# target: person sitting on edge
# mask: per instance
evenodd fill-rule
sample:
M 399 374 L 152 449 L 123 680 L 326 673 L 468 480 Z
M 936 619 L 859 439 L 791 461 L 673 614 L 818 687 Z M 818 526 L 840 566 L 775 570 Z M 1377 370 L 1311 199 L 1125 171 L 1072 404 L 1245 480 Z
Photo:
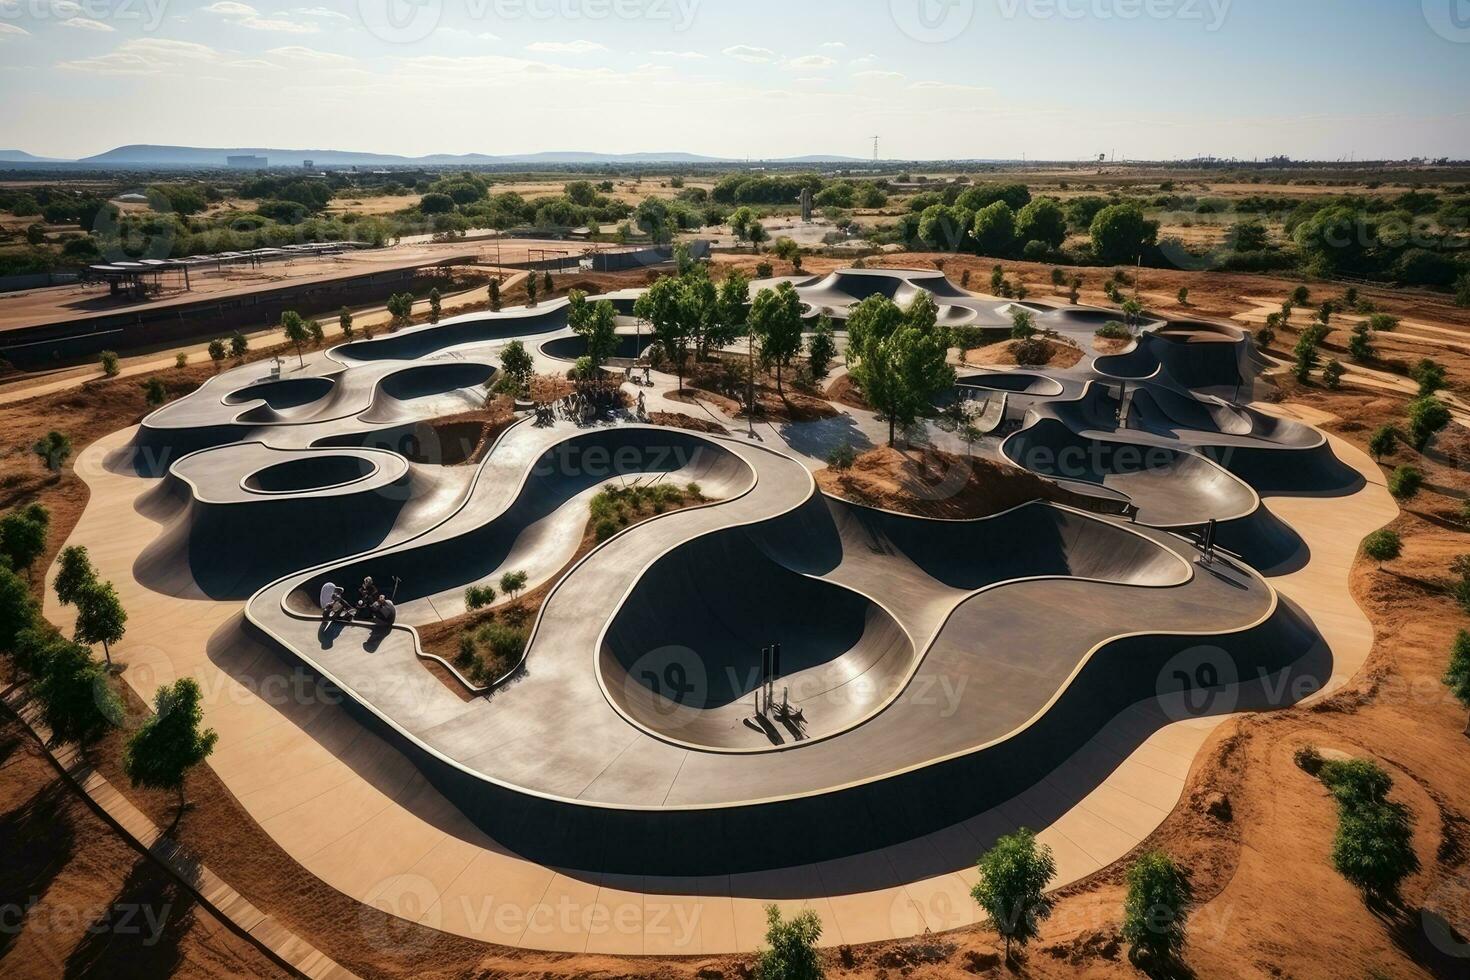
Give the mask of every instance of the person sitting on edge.
M 380 596 L 372 607 L 373 616 L 382 625 L 391 627 L 396 619 L 396 610 L 390 597 Z
M 375 585 L 371 576 L 364 578 L 363 582 L 359 589 L 359 599 L 357 607 L 364 610 L 368 610 L 379 597 L 381 593 Z

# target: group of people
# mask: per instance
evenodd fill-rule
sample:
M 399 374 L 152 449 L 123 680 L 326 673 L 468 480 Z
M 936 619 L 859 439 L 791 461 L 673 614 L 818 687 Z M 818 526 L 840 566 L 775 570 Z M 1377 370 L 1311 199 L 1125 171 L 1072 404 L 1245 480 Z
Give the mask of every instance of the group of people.
M 619 385 L 610 383 L 585 383 L 579 385 L 570 393 L 554 402 L 538 403 L 535 407 L 536 425 L 550 425 L 559 417 L 579 425 L 584 425 L 602 419 L 609 419 L 623 407 L 622 389 Z M 643 395 L 639 392 L 639 414 L 642 414 Z
M 370 576 L 365 578 L 359 587 L 356 603 L 349 601 L 343 588 L 330 581 L 324 583 L 320 591 L 319 598 L 323 620 L 337 620 L 352 621 L 360 617 L 366 618 L 382 626 L 391 626 L 397 618 L 392 596 L 383 593 Z

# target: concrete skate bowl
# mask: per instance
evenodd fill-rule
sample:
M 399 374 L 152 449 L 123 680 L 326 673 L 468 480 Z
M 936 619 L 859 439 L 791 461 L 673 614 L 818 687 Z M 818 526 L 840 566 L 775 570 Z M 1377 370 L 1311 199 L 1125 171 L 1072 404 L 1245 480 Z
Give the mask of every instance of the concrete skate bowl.
M 540 345 L 540 352 L 547 357 L 563 361 L 574 362 L 588 352 L 586 338 L 578 335 L 567 337 L 559 337 L 546 341 Z M 612 356 L 618 358 L 637 359 L 642 357 L 644 351 L 655 342 L 652 333 L 646 330 L 639 333 L 617 333 L 617 344 Z
M 774 746 L 835 733 L 857 724 L 888 700 L 914 667 L 914 644 L 890 613 L 864 595 L 823 580 L 800 575 L 771 560 L 741 528 L 699 537 L 667 554 L 646 571 L 605 632 L 599 659 L 600 678 L 609 699 L 629 719 L 662 739 L 709 749 Z M 761 677 L 761 648 L 779 638 L 782 644 L 782 678 L 775 693 L 788 692 L 791 705 L 806 708 L 804 723 L 768 721 L 770 734 L 759 732 L 751 699 Z
M 462 421 L 444 422 L 436 420 L 407 421 L 396 425 L 337 434 L 320 439 L 312 444 L 317 448 L 359 448 L 380 449 L 395 453 L 414 463 L 438 466 L 458 466 L 474 458 L 485 436 L 486 424 L 476 418 Z
M 222 400 L 227 405 L 249 405 L 257 401 L 264 402 L 267 407 L 278 412 L 285 412 L 307 406 L 324 398 L 331 393 L 334 387 L 333 379 L 326 377 L 302 377 L 256 382 L 235 390 L 225 395 Z
M 846 307 L 874 295 L 883 295 L 902 306 L 910 302 L 923 290 L 939 297 L 973 299 L 969 295 L 956 288 L 942 272 L 927 270 L 842 269 L 808 285 L 798 287 L 803 302 L 835 308 Z
M 476 409 L 484 404 L 485 386 L 492 382 L 498 370 L 492 365 L 476 361 L 444 360 L 395 371 L 382 378 L 374 389 L 370 406 L 357 417 L 366 423 L 386 423 L 404 421 L 409 418 L 449 414 Z
M 1044 375 L 1018 371 L 986 372 L 961 376 L 956 381 L 957 387 L 1047 397 L 1061 396 L 1064 391 L 1063 385 L 1057 381 Z
M 1213 461 L 1249 483 L 1258 493 L 1350 494 L 1363 486 L 1362 474 L 1338 460 L 1324 434 L 1301 423 L 1272 416 L 1252 408 L 1193 396 L 1159 385 L 1145 384 L 1131 391 L 1130 424 L 1150 433 L 1184 440 Z
M 141 497 L 137 509 L 163 526 L 160 535 L 138 556 L 132 572 L 139 583 L 160 593 L 182 596 L 202 595 L 217 600 L 242 600 L 263 585 L 297 569 L 377 547 L 432 489 L 433 480 L 393 454 L 364 451 L 273 450 L 258 443 L 244 443 L 197 452 L 177 462 L 160 484 Z
M 475 313 L 442 321 L 438 324 L 405 329 L 395 333 L 368 340 L 354 341 L 332 348 L 328 356 L 344 363 L 359 363 L 386 360 L 420 360 L 448 349 L 467 345 L 491 343 L 515 337 L 555 331 L 566 326 L 566 300 L 558 299 L 530 309 Z
M 1080 436 L 1057 418 L 1042 417 L 1005 440 L 1000 449 L 1014 464 L 1078 492 L 1108 500 L 1127 500 L 1138 508 L 1137 520 L 1155 527 L 1184 527 L 1202 524 L 1212 519 L 1224 522 L 1247 516 L 1259 507 L 1259 498 L 1246 484 L 1206 458 L 1175 448 Z
M 1163 373 L 1176 385 L 1192 389 L 1237 389 L 1248 376 L 1246 363 L 1251 354 L 1251 346 L 1244 334 L 1227 327 L 1212 324 L 1188 322 L 1171 322 L 1162 327 L 1146 330 L 1129 350 L 1118 354 L 1095 357 L 1093 365 L 1098 372 L 1112 378 L 1126 380 L 1152 379 Z
M 659 738 L 708 750 L 761 751 L 831 736 L 857 725 L 886 705 L 909 682 L 923 652 L 911 638 L 942 634 L 948 614 L 969 595 L 1014 581 L 1057 578 L 1142 587 L 1174 587 L 1190 580 L 1189 565 L 1145 536 L 1059 507 L 1036 503 L 977 521 L 937 521 L 885 512 L 818 495 L 796 511 L 764 523 L 713 533 L 676 548 L 647 569 L 603 635 L 599 662 L 604 693 L 625 716 Z M 801 711 L 800 724 L 786 722 L 765 746 L 749 719 L 754 714 L 750 697 L 760 677 L 760 649 L 778 638 L 783 645 L 782 677 L 774 693 Z M 896 602 L 892 613 L 871 596 Z
M 697 482 L 711 499 L 729 499 L 743 494 L 753 485 L 754 474 L 745 462 L 715 441 L 681 430 L 647 427 L 616 427 L 577 435 L 555 445 L 531 463 L 511 503 L 499 512 L 484 513 L 467 504 L 429 530 L 387 551 L 361 555 L 345 565 L 317 570 L 296 584 L 285 600 L 287 610 L 297 614 L 312 614 L 322 582 L 356 582 L 370 576 L 379 581 L 402 580 L 398 597 L 400 607 L 437 596 L 456 593 L 510 564 L 554 553 L 570 558 L 579 545 L 588 514 L 584 498 L 604 485 L 625 480 Z M 567 522 L 546 521 L 564 507 L 575 509 Z

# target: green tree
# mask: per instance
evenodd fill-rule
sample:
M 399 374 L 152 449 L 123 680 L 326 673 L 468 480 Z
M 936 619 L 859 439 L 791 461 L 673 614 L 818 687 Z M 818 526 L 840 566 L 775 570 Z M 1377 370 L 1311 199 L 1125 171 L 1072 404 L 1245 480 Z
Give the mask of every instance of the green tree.
M 1447 386 L 1447 379 L 1445 369 L 1439 364 L 1430 358 L 1422 358 L 1410 369 L 1410 377 L 1418 383 L 1419 387 L 1418 393 L 1421 397 L 1433 395 Z
M 1422 486 L 1424 478 L 1422 471 L 1412 465 L 1403 465 L 1396 468 L 1389 476 L 1387 486 L 1391 494 L 1397 499 L 1404 500 L 1411 499 L 1417 495 Z
M 936 306 L 927 293 L 920 293 L 905 311 L 880 294 L 867 298 L 850 311 L 848 357 L 851 375 L 870 403 L 889 420 L 889 446 L 894 444 L 897 426 L 909 427 L 931 404 L 934 396 L 954 384 L 954 370 L 947 362 L 949 333 L 936 325 Z
M 344 306 L 340 310 L 338 316 L 339 328 L 344 338 L 349 341 L 352 340 L 354 333 L 354 317 L 348 307 Z
M 37 617 L 36 604 L 27 585 L 4 561 L 0 561 L 0 650 L 15 650 L 18 636 L 33 625 Z
M 123 767 L 133 787 L 177 791 L 180 813 L 187 805 L 184 788 L 188 771 L 212 754 L 218 735 L 211 729 L 201 730 L 203 715 L 199 684 L 192 678 L 187 677 L 157 688 L 154 699 L 154 712 L 128 740 L 123 757 Z
M 437 324 L 441 318 L 442 308 L 442 297 L 438 287 L 431 288 L 428 298 L 430 310 L 429 321 L 432 324 Z
M 1370 438 L 1368 445 L 1369 451 L 1376 461 L 1381 462 L 1382 458 L 1395 450 L 1396 442 L 1400 435 L 1396 427 L 1389 425 L 1385 425 L 1376 430 Z
M 782 236 L 777 240 L 772 250 L 778 258 L 792 263 L 794 271 L 801 272 L 802 250 L 799 244 L 791 238 Z
M 690 292 L 686 288 L 687 282 L 678 278 L 665 276 L 656 282 L 638 298 L 635 304 L 635 316 L 649 323 L 655 338 L 663 352 L 664 357 L 675 364 L 679 388 L 683 388 L 682 380 L 691 342 L 698 339 L 700 327 L 706 320 L 706 311 L 698 306 L 699 291 Z
M 1322 376 L 1324 384 L 1329 390 L 1339 389 L 1345 370 L 1341 362 L 1334 358 L 1329 360 L 1323 369 Z
M 543 271 L 542 284 L 545 293 L 549 296 L 554 288 L 554 280 L 550 269 Z
M 824 973 L 817 947 L 822 931 L 820 918 L 810 909 L 800 912 L 788 921 L 784 921 L 778 907 L 773 904 L 766 906 L 767 923 L 766 946 L 758 955 L 755 970 L 756 980 L 820 980 Z
M 1442 681 L 1457 700 L 1466 708 L 1470 710 L 1470 633 L 1461 628 L 1457 634 L 1453 644 L 1447 669 Z M 1465 734 L 1470 737 L 1470 721 L 1466 722 Z
M 514 600 L 526 586 L 528 581 L 528 574 L 524 571 L 504 572 L 499 581 L 501 591 Z
M 45 508 L 37 503 L 27 507 L 15 510 L 0 518 L 0 554 L 13 569 L 26 571 L 29 577 L 34 562 L 45 552 L 49 521 L 49 515 Z
M 282 313 L 281 320 L 281 325 L 286 340 L 294 346 L 298 355 L 299 366 L 304 368 L 304 360 L 302 356 L 302 350 L 309 337 L 309 332 L 303 319 L 296 311 L 289 310 Z
M 488 301 L 492 312 L 500 312 L 502 303 L 501 296 L 501 285 L 499 275 L 491 279 L 487 287 Z
M 229 341 L 231 354 L 238 360 L 243 359 L 249 350 L 249 340 L 241 331 L 236 331 L 231 336 Z
M 88 645 L 103 644 L 105 657 L 110 667 L 110 645 L 121 640 L 126 632 L 127 614 L 111 582 L 94 581 L 80 588 L 74 597 L 77 610 L 75 637 L 77 641 Z
M 706 331 L 706 340 L 712 346 L 723 346 L 745 335 L 750 301 L 749 290 L 750 278 L 739 270 L 730 270 L 720 284 L 717 296 L 717 308 L 711 328 Z
M 75 603 L 82 592 L 96 581 L 96 574 L 85 546 L 74 545 L 63 548 L 58 557 L 58 570 L 52 585 L 59 602 L 64 606 L 69 606 Z
M 1129 867 L 1126 874 L 1127 889 L 1122 930 L 1123 939 L 1130 944 L 1135 959 L 1140 952 L 1146 954 L 1151 963 L 1161 965 L 1176 960 L 1184 946 L 1188 911 L 1192 898 L 1192 889 L 1186 876 L 1166 853 L 1149 851 L 1140 855 Z
M 1460 274 L 1456 279 L 1454 285 L 1456 305 L 1462 308 L 1470 307 L 1470 270 Z
M 992 256 L 1009 256 L 1015 248 L 1016 234 L 1016 220 L 1013 210 L 1003 201 L 998 201 L 979 210 L 974 217 L 972 227 L 975 247 L 980 254 Z
M 217 372 L 221 362 L 226 358 L 227 354 L 226 342 L 223 339 L 217 338 L 210 341 L 207 348 L 207 352 L 210 359 L 214 364 Z
M 1332 794 L 1338 805 L 1338 826 L 1333 842 L 1331 856 L 1334 867 L 1376 904 L 1390 905 L 1397 902 L 1399 887 L 1403 879 L 1421 866 L 1413 847 L 1412 821 L 1407 809 L 1387 799 L 1393 781 L 1382 768 L 1369 760 L 1326 760 L 1318 775 Z
M 105 377 L 116 377 L 120 371 L 120 359 L 118 354 L 113 351 L 102 351 L 99 355 L 99 363 Z
M 35 455 L 39 457 L 48 470 L 54 473 L 58 473 L 72 452 L 72 445 L 70 439 L 59 431 L 51 430 L 45 436 L 34 443 L 32 449 Z
M 1025 205 L 1016 216 L 1016 239 L 1023 242 L 1042 241 L 1051 249 L 1059 248 L 1067 238 L 1067 224 L 1064 212 L 1057 202 L 1049 198 L 1038 198 Z M 1055 277 L 1061 270 L 1054 270 L 1053 285 L 1062 285 Z
M 755 298 L 748 318 L 748 326 L 757 344 L 762 363 L 775 366 L 778 393 L 784 394 L 782 383 L 782 370 L 800 350 L 802 329 L 801 302 L 791 283 L 782 282 L 776 289 L 762 289 Z
M 1118 204 L 1104 208 L 1096 214 L 1089 228 L 1094 256 L 1103 263 L 1134 262 L 1155 244 L 1158 228 L 1157 222 L 1146 220 L 1139 206 L 1132 204 Z
M 528 299 L 527 306 L 532 307 L 537 306 L 538 288 L 538 280 L 533 270 L 527 274 L 526 283 L 526 290 Z
M 1427 395 L 1414 400 L 1408 407 L 1408 434 L 1411 445 L 1417 450 L 1422 452 L 1434 435 L 1448 425 L 1452 417 L 1446 404 L 1433 395 Z
M 1177 294 L 1177 299 L 1180 306 L 1188 306 L 1189 289 L 1186 287 L 1180 287 Z
M 758 220 L 749 225 L 746 231 L 746 236 L 751 243 L 753 251 L 759 252 L 762 244 L 769 239 L 769 233 L 763 224 Z
M 1006 962 L 1010 961 L 1013 942 L 1024 947 L 1038 934 L 1040 923 L 1050 916 L 1054 902 L 1045 893 L 1056 872 L 1055 861 L 1048 846 L 1038 844 L 1032 831 L 1022 827 L 1014 834 L 1001 837 L 977 862 L 980 879 L 971 891 L 972 897 L 986 915 L 988 922 L 1004 939 Z
M 1363 540 L 1362 549 L 1364 554 L 1379 564 L 1398 558 L 1402 550 L 1402 544 L 1400 536 L 1394 531 L 1387 529 L 1381 529 L 1370 534 Z
M 531 379 L 534 368 L 534 359 L 520 340 L 513 340 L 502 349 L 500 354 L 502 367 L 505 373 L 513 382 L 517 392 L 524 392 Z
M 827 377 L 837 352 L 831 318 L 825 315 L 819 316 L 808 344 L 808 360 L 813 380 L 819 382 Z
M 1010 334 L 1011 340 L 1025 340 L 1034 336 L 1037 331 L 1035 324 L 1035 317 L 1031 310 L 1017 307 L 1012 309 L 1011 316 L 1012 323 Z
M 108 682 L 106 673 L 86 648 L 76 643 L 61 642 L 50 648 L 41 668 L 41 674 L 33 690 L 41 709 L 41 716 L 52 732 L 52 744 L 76 743 L 83 747 L 94 741 L 122 718 L 122 705 Z
M 1376 357 L 1376 349 L 1372 342 L 1372 335 L 1369 326 L 1365 323 L 1360 323 L 1353 328 L 1348 340 L 1348 353 L 1356 362 L 1371 362 Z

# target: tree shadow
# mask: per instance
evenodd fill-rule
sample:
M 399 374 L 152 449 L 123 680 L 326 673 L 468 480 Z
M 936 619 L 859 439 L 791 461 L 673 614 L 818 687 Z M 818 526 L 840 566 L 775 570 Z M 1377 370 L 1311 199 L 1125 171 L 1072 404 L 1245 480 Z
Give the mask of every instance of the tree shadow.
M 0 838 L 5 850 L 5 860 L 0 863 L 0 908 L 18 910 L 18 921 L 8 921 L 0 932 L 0 958 L 3 958 L 22 933 L 32 899 L 43 894 L 72 858 L 75 845 L 75 826 L 65 810 L 71 794 L 59 779 L 54 779 L 19 806 L 0 816 Z
M 181 942 L 193 924 L 196 901 L 190 893 L 148 858 L 139 857 L 112 902 L 96 919 L 86 925 L 81 939 L 67 958 L 62 975 L 67 978 L 84 977 L 163 977 L 173 975 L 183 959 Z

